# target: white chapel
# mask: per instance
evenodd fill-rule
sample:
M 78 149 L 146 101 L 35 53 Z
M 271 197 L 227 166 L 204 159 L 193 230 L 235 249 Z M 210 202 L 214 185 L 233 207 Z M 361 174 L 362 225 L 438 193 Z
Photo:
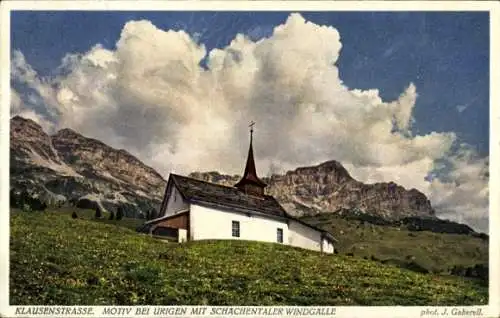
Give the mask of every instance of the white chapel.
M 333 253 L 335 239 L 330 233 L 310 225 L 288 214 L 274 197 L 265 194 L 266 184 L 257 177 L 252 145 L 253 133 L 253 125 L 250 134 L 250 142 L 247 160 L 243 176 L 240 181 L 231 187 L 211 183 L 175 174 L 170 174 L 158 218 L 146 222 L 141 230 L 154 235 L 175 237 L 179 242 L 185 241 L 214 239 L 227 240 L 248 240 L 270 242 L 289 245 L 327 253 Z

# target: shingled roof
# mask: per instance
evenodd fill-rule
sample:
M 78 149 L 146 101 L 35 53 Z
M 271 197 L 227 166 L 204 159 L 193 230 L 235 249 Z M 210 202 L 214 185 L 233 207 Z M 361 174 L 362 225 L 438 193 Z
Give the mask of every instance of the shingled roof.
M 245 212 L 256 212 L 272 216 L 287 218 L 288 215 L 278 202 L 271 196 L 266 195 L 262 196 L 254 196 L 246 194 L 234 187 L 230 187 L 211 183 L 187 177 L 174 174 L 170 174 L 170 177 L 180 192 L 183 197 L 189 201 L 194 202 L 206 203 L 218 207 L 228 207 Z

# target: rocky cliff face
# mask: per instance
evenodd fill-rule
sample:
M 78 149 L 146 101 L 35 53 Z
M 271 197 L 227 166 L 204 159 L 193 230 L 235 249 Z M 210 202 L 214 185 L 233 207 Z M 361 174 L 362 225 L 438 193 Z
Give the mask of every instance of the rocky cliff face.
M 429 201 L 424 194 L 415 189 L 407 190 L 393 182 L 387 183 L 364 184 L 352 178 L 347 171 L 339 162 L 329 161 L 316 166 L 298 168 L 293 171 L 289 171 L 284 175 L 274 175 L 269 178 L 262 178 L 268 185 L 266 192 L 276 198 L 289 213 L 296 216 L 313 215 L 320 213 L 328 213 L 348 209 L 354 209 L 390 220 L 411 216 L 428 217 L 434 217 L 435 213 Z M 232 185 L 239 180 L 238 176 L 221 175 L 216 172 L 198 173 L 191 173 L 191 177 L 211 182 L 227 185 Z
M 166 181 L 152 168 L 147 166 L 123 149 L 117 150 L 106 145 L 98 140 L 87 138 L 69 129 L 63 129 L 56 133 L 52 138 L 53 146 L 63 161 L 81 175 L 87 177 L 94 178 L 96 177 L 105 181 L 125 187 L 130 186 L 134 186 L 133 192 L 139 195 L 146 196 L 150 196 L 157 201 L 162 199 L 162 188 Z
M 51 136 L 47 135 L 36 122 L 15 116 L 11 121 L 10 149 L 11 153 L 11 192 L 18 193 L 23 191 L 40 198 L 50 205 L 94 201 L 106 210 L 114 210 L 119 206 L 123 207 L 127 216 L 140 217 L 153 207 L 157 209 L 161 202 L 166 182 L 155 170 L 147 166 L 126 151 L 112 148 L 97 140 L 85 137 L 69 129 L 64 129 Z M 393 183 L 364 184 L 353 179 L 342 165 L 335 161 L 329 161 L 316 166 L 298 168 L 283 175 L 276 175 L 262 180 L 268 184 L 267 193 L 274 196 L 290 214 L 297 216 L 327 213 L 351 209 L 392 220 L 410 216 L 433 217 L 434 211 L 425 195 L 415 189 L 407 190 Z M 202 180 L 232 186 L 239 180 L 239 176 L 222 175 L 217 172 L 195 172 L 189 176 Z
M 152 208 L 156 208 L 161 203 L 163 192 L 166 182 L 155 170 L 145 165 L 135 157 L 123 150 L 116 150 L 95 139 L 87 138 L 69 129 L 64 129 L 51 136 L 47 135 L 35 122 L 19 117 L 13 117 L 11 121 L 10 150 L 11 154 L 10 165 L 11 193 L 27 192 L 31 196 L 37 197 L 51 205 L 85 202 L 94 202 L 100 205 L 105 210 L 115 210 L 119 206 L 123 207 L 127 216 L 139 217 Z

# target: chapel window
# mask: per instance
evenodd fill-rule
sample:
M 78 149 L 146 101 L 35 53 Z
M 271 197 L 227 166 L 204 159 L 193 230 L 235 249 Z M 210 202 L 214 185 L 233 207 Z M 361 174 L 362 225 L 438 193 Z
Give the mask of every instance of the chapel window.
M 240 237 L 240 222 L 238 221 L 232 221 L 232 236 L 235 237 Z
M 277 230 L 277 242 L 279 243 L 283 243 L 283 229 L 279 228 Z

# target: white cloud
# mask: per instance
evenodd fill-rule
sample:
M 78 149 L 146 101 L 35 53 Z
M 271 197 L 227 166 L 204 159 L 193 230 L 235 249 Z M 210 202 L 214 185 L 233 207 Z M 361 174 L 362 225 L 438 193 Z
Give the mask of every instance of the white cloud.
M 467 109 L 468 105 L 459 105 L 457 106 L 456 107 L 457 111 L 460 113 L 461 113 Z
M 10 90 L 11 95 L 10 100 L 11 98 L 10 106 L 10 110 L 11 114 L 17 114 L 22 108 L 22 100 L 17 91 L 11 88 L 11 92 Z
M 45 118 L 45 116 L 25 105 L 21 97 L 17 92 L 17 91 L 11 88 L 11 93 L 10 114 L 12 117 L 17 115 L 34 121 L 40 125 L 46 132 L 53 131 L 54 127 L 54 123 L 51 122 Z M 30 95 L 26 97 L 30 100 Z
M 84 54 L 66 55 L 61 66 L 61 75 L 52 79 L 40 78 L 26 62 L 21 52 L 15 53 L 13 61 L 13 79 L 28 85 L 42 97 L 45 109 L 56 128 L 70 127 L 85 135 L 97 138 L 115 147 L 128 149 L 165 176 L 171 171 L 186 173 L 196 170 L 215 170 L 232 174 L 242 172 L 248 144 L 248 121 L 257 121 L 254 141 L 260 174 L 336 159 L 343 163 L 353 176 L 364 182 L 395 181 L 408 188 L 414 187 L 426 193 L 435 205 L 449 217 L 486 229 L 482 223 L 487 215 L 487 179 L 477 178 L 486 159 L 466 159 L 450 151 L 457 138 L 453 132 L 412 136 L 411 132 L 417 89 L 412 82 L 396 101 L 384 102 L 376 89 L 362 91 L 346 87 L 342 82 L 335 64 L 342 48 L 338 31 L 331 26 L 321 26 L 306 21 L 299 14 L 291 14 L 285 24 L 276 27 L 270 37 L 255 42 L 240 33 L 227 47 L 208 51 L 184 31 L 161 30 L 148 21 L 130 21 L 124 27 L 114 52 L 97 45 Z M 423 179 L 435 168 L 439 159 L 447 159 L 452 167 L 448 182 L 437 178 L 431 184 Z M 199 63 L 208 54 L 207 69 L 200 68 Z

